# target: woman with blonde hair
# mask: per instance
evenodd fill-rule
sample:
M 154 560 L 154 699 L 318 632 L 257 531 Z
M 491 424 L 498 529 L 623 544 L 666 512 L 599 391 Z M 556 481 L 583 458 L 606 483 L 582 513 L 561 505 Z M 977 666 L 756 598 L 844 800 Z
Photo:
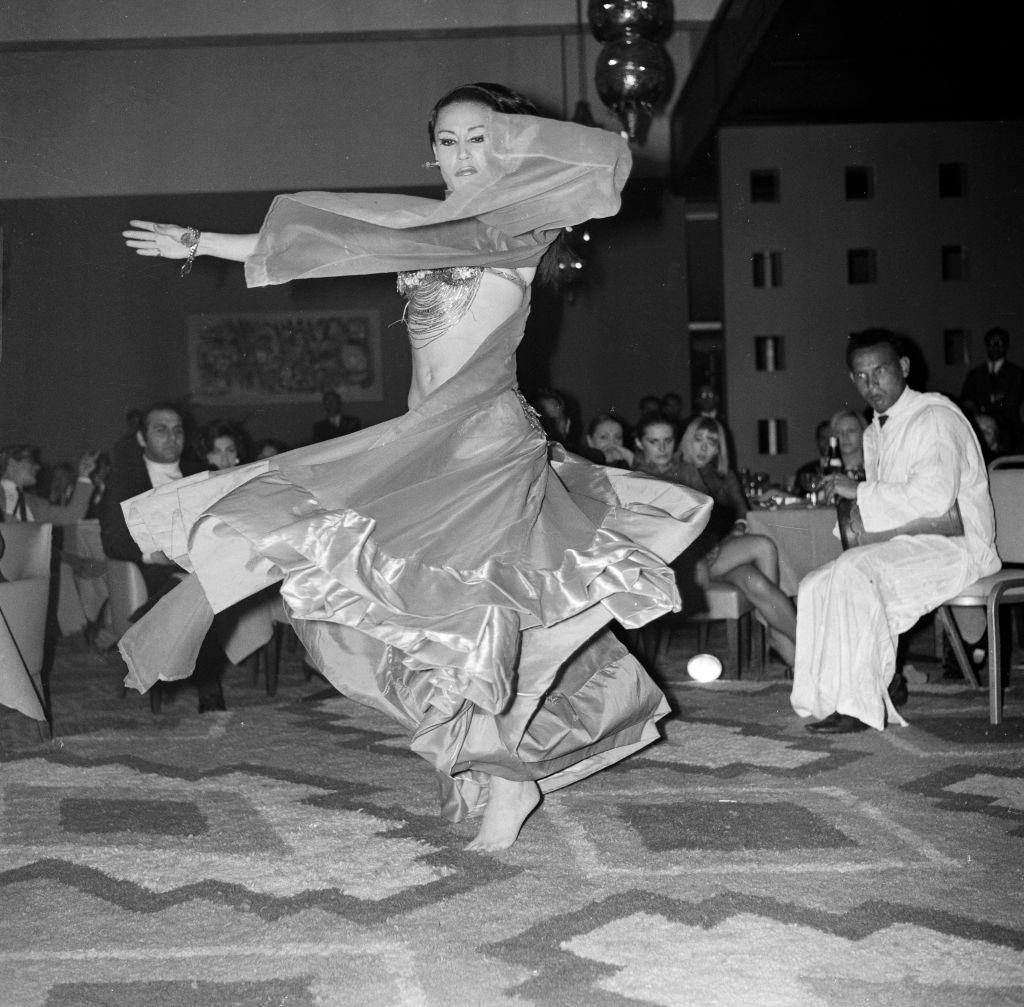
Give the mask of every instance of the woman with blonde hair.
M 863 435 L 868 425 L 862 414 L 853 410 L 845 409 L 837 412 L 831 417 L 829 427 L 831 435 L 837 437 L 845 475 L 858 480 L 865 480 L 863 445 Z
M 695 576 L 703 588 L 712 580 L 725 581 L 739 588 L 769 626 L 773 645 L 785 663 L 792 667 L 795 655 L 796 612 L 792 601 L 779 588 L 779 560 L 775 543 L 767 536 L 747 534 L 746 515 L 749 508 L 737 476 L 729 467 L 725 433 L 720 423 L 712 417 L 697 417 L 688 424 L 681 441 L 681 482 L 708 495 L 713 499 L 712 513 L 706 529 L 692 549 L 701 552 L 703 563 L 697 563 Z

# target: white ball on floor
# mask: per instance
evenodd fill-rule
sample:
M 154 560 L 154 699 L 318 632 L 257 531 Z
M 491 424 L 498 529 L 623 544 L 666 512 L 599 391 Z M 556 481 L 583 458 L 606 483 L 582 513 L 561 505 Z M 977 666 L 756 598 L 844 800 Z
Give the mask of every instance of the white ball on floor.
M 719 678 L 722 672 L 722 664 L 718 658 L 710 654 L 699 654 L 691 657 L 687 664 L 687 671 L 691 678 L 699 682 L 710 682 Z

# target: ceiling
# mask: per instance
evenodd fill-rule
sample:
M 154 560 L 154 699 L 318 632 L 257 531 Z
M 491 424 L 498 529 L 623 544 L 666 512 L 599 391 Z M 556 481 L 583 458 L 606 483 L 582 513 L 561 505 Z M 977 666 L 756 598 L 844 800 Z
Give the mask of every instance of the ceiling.
M 827 122 L 928 121 L 1024 118 L 1024 88 L 1018 68 L 1020 37 L 1015 30 L 1019 4 L 985 0 L 970 4 L 937 0 L 724 0 L 694 67 L 672 112 L 672 183 L 677 190 L 699 198 L 714 192 L 714 135 L 722 126 Z

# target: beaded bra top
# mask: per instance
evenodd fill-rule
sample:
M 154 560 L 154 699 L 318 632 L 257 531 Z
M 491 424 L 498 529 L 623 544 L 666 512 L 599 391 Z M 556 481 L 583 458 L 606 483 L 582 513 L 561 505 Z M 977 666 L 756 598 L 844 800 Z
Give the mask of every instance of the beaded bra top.
M 524 291 L 529 287 L 516 270 L 494 267 L 459 266 L 401 272 L 397 276 L 397 289 L 407 300 L 403 316 L 413 348 L 421 348 L 441 337 L 465 315 L 478 293 L 484 272 L 488 271 L 512 282 Z

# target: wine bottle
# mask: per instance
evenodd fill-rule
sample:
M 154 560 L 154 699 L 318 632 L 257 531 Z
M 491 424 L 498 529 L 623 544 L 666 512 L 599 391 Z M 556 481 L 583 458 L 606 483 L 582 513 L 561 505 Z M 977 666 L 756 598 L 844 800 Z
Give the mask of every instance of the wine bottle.
M 839 441 L 837 436 L 833 435 L 829 437 L 827 460 L 826 465 L 826 474 L 843 474 L 845 470 L 839 446 Z

